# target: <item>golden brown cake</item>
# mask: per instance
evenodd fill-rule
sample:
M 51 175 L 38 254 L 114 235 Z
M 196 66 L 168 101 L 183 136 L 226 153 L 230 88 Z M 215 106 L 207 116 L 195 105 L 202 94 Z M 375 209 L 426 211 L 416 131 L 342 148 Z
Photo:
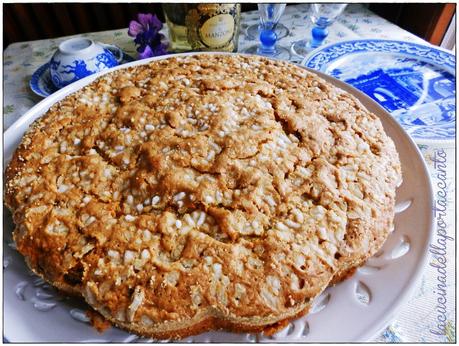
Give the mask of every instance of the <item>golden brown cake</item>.
M 379 119 L 363 107 L 354 97 L 293 64 L 250 56 L 201 54 L 166 59 L 109 73 L 55 105 L 29 129 L 7 169 L 6 203 L 14 215 L 14 239 L 31 269 L 62 290 L 82 296 L 91 306 L 116 325 L 139 334 L 159 338 L 180 338 L 207 330 L 223 328 L 238 331 L 275 331 L 291 319 L 306 313 L 313 299 L 328 286 L 349 274 L 382 246 L 393 225 L 395 190 L 401 179 L 399 158 L 392 140 L 386 135 Z

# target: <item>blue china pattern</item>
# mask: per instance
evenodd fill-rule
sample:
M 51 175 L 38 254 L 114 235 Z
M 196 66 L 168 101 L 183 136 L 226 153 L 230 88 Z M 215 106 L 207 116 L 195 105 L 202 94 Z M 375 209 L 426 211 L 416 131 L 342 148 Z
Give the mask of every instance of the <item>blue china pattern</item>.
M 86 60 L 79 59 L 73 60 L 71 64 L 61 65 L 61 61 L 55 59 L 54 56 L 51 58 L 49 67 L 50 67 L 52 81 L 56 87 L 61 88 L 78 80 L 102 70 L 119 65 L 115 57 L 111 51 L 105 48 L 103 53 L 99 54 L 91 59 Z M 62 78 L 63 75 L 67 78 Z
M 324 48 L 314 53 L 303 62 L 304 66 L 320 70 L 352 85 L 372 98 L 393 115 L 410 135 L 416 138 L 432 140 L 451 140 L 455 138 L 455 59 L 453 55 L 431 47 L 406 42 L 379 40 L 354 40 L 335 44 Z
M 33 73 L 29 83 L 31 90 L 36 94 L 43 97 L 47 97 L 57 91 L 58 89 L 54 84 L 51 76 L 50 69 L 51 61 L 41 66 Z M 129 55 L 123 52 L 123 60 L 119 63 L 122 64 L 136 60 Z

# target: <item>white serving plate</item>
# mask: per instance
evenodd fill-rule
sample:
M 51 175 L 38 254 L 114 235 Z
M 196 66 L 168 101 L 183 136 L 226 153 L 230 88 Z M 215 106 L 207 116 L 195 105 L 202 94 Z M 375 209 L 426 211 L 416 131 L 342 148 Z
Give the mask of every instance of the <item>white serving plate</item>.
M 182 341 L 191 342 L 350 342 L 361 342 L 370 341 L 387 326 L 399 307 L 409 298 L 421 274 L 427 259 L 427 251 L 433 226 L 432 191 L 427 169 L 418 148 L 397 122 L 383 109 L 371 99 L 347 84 L 323 74 L 315 72 L 321 77 L 356 96 L 370 110 L 380 117 L 386 131 L 396 144 L 401 159 L 404 181 L 397 191 L 397 213 L 395 219 L 395 229 L 377 256 L 373 258 L 351 278 L 327 290 L 318 298 L 309 314 L 291 323 L 288 327 L 271 337 L 246 333 L 210 332 L 187 338 Z M 4 337 L 11 342 L 126 342 L 130 341 L 151 342 L 155 340 L 140 338 L 116 328 L 111 328 L 101 334 L 88 324 L 84 315 L 85 304 L 77 300 L 60 296 L 50 287 L 28 270 L 21 255 L 17 253 L 11 243 L 12 222 L 10 214 L 5 212 L 4 225 L 4 240 L 10 246 L 4 246 Z M 53 104 L 91 82 L 99 76 L 111 71 L 106 71 L 78 81 L 58 91 L 39 103 L 25 114 L 6 131 L 4 137 L 4 164 L 8 163 L 28 126 L 47 111 Z M 164 56 L 130 63 L 117 67 L 112 70 L 144 64 L 154 60 L 168 58 Z M 196 53 L 187 53 L 182 56 Z

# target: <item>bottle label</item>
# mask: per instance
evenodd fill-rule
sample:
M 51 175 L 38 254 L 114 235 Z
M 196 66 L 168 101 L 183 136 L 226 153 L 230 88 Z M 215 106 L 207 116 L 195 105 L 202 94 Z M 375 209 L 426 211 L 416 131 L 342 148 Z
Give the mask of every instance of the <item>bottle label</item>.
M 231 15 L 227 14 L 221 14 L 211 18 L 204 22 L 199 31 L 202 42 L 208 47 L 223 47 L 228 45 L 233 38 L 234 30 L 235 26 L 234 19 Z
M 186 17 L 187 37 L 190 44 L 194 50 L 210 50 L 233 51 L 238 44 L 233 41 L 238 37 L 237 33 L 239 25 L 240 8 L 240 4 L 201 4 L 194 8 L 189 10 Z

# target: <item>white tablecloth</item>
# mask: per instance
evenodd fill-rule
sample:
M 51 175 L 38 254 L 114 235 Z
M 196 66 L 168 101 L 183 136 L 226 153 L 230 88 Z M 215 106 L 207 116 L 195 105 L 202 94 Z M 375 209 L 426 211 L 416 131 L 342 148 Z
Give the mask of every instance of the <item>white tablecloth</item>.
M 393 321 L 375 341 L 382 342 L 455 342 L 455 219 L 455 188 L 454 169 L 455 165 L 454 148 L 441 147 L 429 145 L 419 145 L 428 165 L 431 174 L 436 202 L 436 220 L 439 230 L 433 235 L 432 252 L 421 282 L 413 297 L 405 303 Z M 30 91 L 28 84 L 32 74 L 37 68 L 48 61 L 60 42 L 69 37 L 63 37 L 52 39 L 10 44 L 4 52 L 4 100 L 3 117 L 4 130 L 41 99 Z M 351 4 L 330 28 L 330 34 L 324 43 L 347 39 L 370 38 L 387 38 L 428 44 L 423 40 L 377 16 L 360 4 Z M 292 42 L 310 36 L 311 23 L 308 19 L 309 4 L 288 5 L 281 19 L 282 23 L 290 29 L 290 34 L 278 43 L 288 48 Z M 118 45 L 135 58 L 135 49 L 132 38 L 127 35 L 127 29 L 122 29 L 75 36 L 86 36 L 101 42 Z M 242 14 L 239 48 L 241 50 L 257 42 L 248 40 L 244 33 L 248 26 L 258 22 L 258 13 L 254 11 Z

